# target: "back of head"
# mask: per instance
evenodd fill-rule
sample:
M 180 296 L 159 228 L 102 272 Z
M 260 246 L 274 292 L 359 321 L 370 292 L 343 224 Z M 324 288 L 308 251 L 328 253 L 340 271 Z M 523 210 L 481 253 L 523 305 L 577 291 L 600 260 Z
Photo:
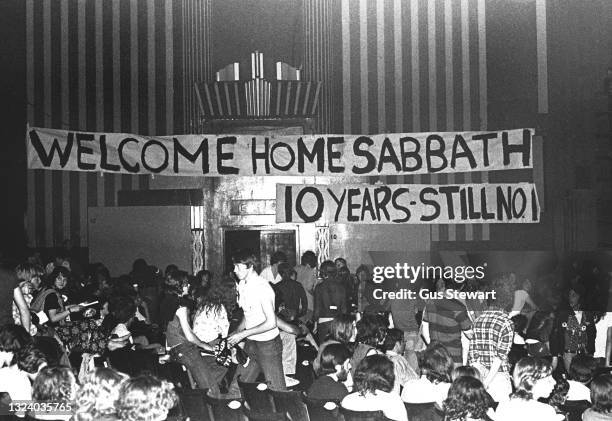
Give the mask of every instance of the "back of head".
M 589 383 L 593 378 L 597 368 L 597 364 L 596 360 L 592 357 L 588 355 L 581 354 L 577 355 L 572 359 L 569 370 L 569 378 L 572 380 L 583 383 Z
M 290 280 L 292 275 L 293 271 L 292 267 L 286 262 L 281 262 L 283 263 L 279 263 L 278 267 L 277 267 L 279 275 L 281 276 L 282 280 Z
M 42 277 L 44 274 L 44 270 L 41 266 L 27 262 L 21 264 L 17 266 L 15 270 L 17 278 L 22 281 L 30 281 L 34 276 Z
M 438 383 L 442 382 L 447 383 L 451 382 L 453 366 L 453 360 L 447 349 L 441 343 L 433 341 L 422 353 L 420 362 L 421 372 L 431 383 Z
M 512 377 L 515 388 L 515 393 L 511 396 L 528 400 L 533 399 L 533 388 L 535 383 L 539 380 L 546 377 L 551 374 L 552 370 L 550 363 L 543 359 L 531 357 L 525 357 L 518 361 L 514 368 Z
M 349 349 L 343 344 L 328 344 L 323 350 L 321 355 L 320 368 L 320 375 L 324 375 L 334 373 L 337 365 L 342 365 L 351 357 L 351 353 Z
M 349 314 L 342 314 L 337 316 L 332 320 L 331 324 L 330 333 L 331 339 L 338 341 L 345 344 L 352 341 L 355 330 L 355 317 Z
M 367 393 L 373 393 L 378 390 L 385 392 L 391 392 L 393 388 L 395 380 L 394 367 L 393 363 L 384 355 L 372 355 L 364 358 L 359 364 L 356 369 L 354 377 L 354 390 L 363 395 Z
M 394 328 L 390 329 L 387 329 L 383 346 L 384 351 L 392 351 L 395 347 L 397 343 L 401 343 L 404 339 L 404 334 L 402 330 Z
M 383 325 L 377 315 L 365 313 L 356 325 L 357 333 L 356 341 L 360 343 L 374 347 L 384 340 L 386 326 Z
M 591 383 L 591 394 L 592 409 L 598 413 L 607 414 L 612 414 L 612 374 L 608 373 L 597 376 Z
M 10 364 L 14 364 L 16 361 L 16 355 L 18 351 L 32 344 L 32 338 L 28 332 L 20 325 L 11 324 L 0 326 L 0 351 L 11 353 L 13 353 L 13 358 Z
M 136 305 L 134 299 L 128 296 L 120 295 L 111 298 L 109 302 L 109 309 L 110 313 L 114 316 L 118 323 L 127 323 L 131 318 L 135 316 L 136 312 Z
M 304 252 L 301 257 L 301 265 L 307 265 L 311 267 L 311 268 L 315 268 L 317 265 L 317 259 L 316 255 L 313 251 L 307 250 L 309 251 Z
M 177 403 L 177 397 L 171 384 L 167 382 L 150 375 L 142 375 L 128 379 L 122 384 L 116 405 L 118 417 L 124 421 L 138 421 L 161 420 L 166 418 L 168 411 Z
M 478 419 L 487 419 L 486 414 L 489 408 L 493 406 L 494 401 L 488 393 L 480 380 L 469 376 L 464 376 L 454 380 L 449 389 L 448 396 L 444 403 L 445 413 L 448 419 L 458 420 L 467 418 Z
M 84 377 L 76 400 L 76 416 L 79 421 L 94 420 L 106 416 L 111 416 L 116 414 L 115 403 L 119 397 L 121 383 L 127 378 L 115 371 L 109 368 L 97 368 Z
M 271 255 L 270 260 L 270 264 L 273 265 L 279 263 L 285 263 L 288 261 L 287 257 L 285 253 L 281 251 L 276 251 Z
M 481 375 L 479 371 L 475 367 L 471 366 L 458 366 L 453 369 L 452 374 L 452 380 L 454 381 L 461 377 L 472 377 L 482 381 Z
M 168 274 L 165 280 L 164 285 L 164 289 L 169 293 L 177 295 L 181 295 L 184 291 L 189 285 L 189 277 L 187 272 L 177 270 Z
M 32 385 L 32 397 L 35 401 L 42 402 L 48 401 L 58 403 L 68 403 L 73 401 L 76 397 L 77 385 L 76 379 L 71 369 L 67 367 L 58 366 L 46 367 L 41 370 Z
M 44 353 L 38 348 L 32 344 L 21 349 L 17 352 L 16 357 L 17 362 L 19 369 L 29 374 L 34 375 L 38 373 L 41 368 L 47 364 L 47 359 Z
M 337 270 L 336 266 L 333 261 L 327 260 L 323 262 L 322 262 L 320 266 L 320 273 L 322 278 L 325 279 L 332 279 L 336 277 L 337 275 Z
M 499 309 L 509 311 L 513 303 L 514 296 L 514 292 L 516 289 L 516 277 L 514 273 L 507 273 L 503 272 L 495 275 L 491 278 L 490 285 L 490 290 L 496 293 L 489 298 L 489 307 L 493 309 Z

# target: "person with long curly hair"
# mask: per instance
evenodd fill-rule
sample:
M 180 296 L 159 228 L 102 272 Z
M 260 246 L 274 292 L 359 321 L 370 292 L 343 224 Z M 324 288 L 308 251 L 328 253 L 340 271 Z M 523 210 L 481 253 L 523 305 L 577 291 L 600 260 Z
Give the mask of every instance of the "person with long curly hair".
M 150 375 L 142 375 L 126 380 L 122 385 L 119 391 L 119 398 L 116 403 L 117 414 L 120 420 L 125 421 L 161 421 L 166 420 L 169 410 L 177 404 L 178 398 L 171 383 L 159 379 Z
M 450 387 L 453 368 L 453 361 L 452 357 L 444 345 L 438 342 L 432 342 L 422 354 L 420 363 L 421 375 L 420 379 L 411 379 L 404 384 L 401 396 L 403 401 L 409 403 L 424 403 L 435 402 L 441 407 Z
M 69 367 L 55 366 L 57 367 L 46 367 L 41 370 L 34 381 L 32 387 L 32 398 L 35 403 L 42 404 L 52 402 L 56 407 L 53 413 L 46 412 L 34 412 L 29 415 L 39 420 L 68 420 L 72 418 L 78 387 L 77 381 L 75 375 Z
M 407 421 L 407 412 L 403 403 L 397 394 L 392 392 L 395 380 L 394 367 L 393 363 L 385 355 L 372 355 L 366 357 L 362 360 L 357 368 L 354 380 L 354 385 L 353 392 L 345 397 L 341 403 L 342 407 L 354 411 L 382 411 L 387 418 L 398 421 Z
M 116 412 L 115 403 L 119 397 L 121 383 L 126 380 L 125 376 L 114 370 L 109 368 L 98 368 L 86 375 L 83 380 L 76 399 L 76 406 L 75 421 L 113 421 L 118 420 Z
M 515 392 L 510 395 L 510 399 L 500 403 L 496 410 L 495 417 L 496 421 L 534 420 L 543 421 L 559 421 L 564 419 L 564 416 L 556 413 L 555 409 L 549 405 L 538 401 L 538 399 L 550 396 L 556 383 L 552 375 L 552 368 L 550 363 L 546 360 L 530 357 L 524 357 L 515 366 L 512 377 L 515 388 Z
M 485 389 L 481 381 L 476 378 L 468 376 L 463 376 L 456 379 L 452 384 L 448 392 L 448 396 L 444 403 L 445 416 L 447 421 L 485 421 L 490 419 L 488 414 L 492 409 L 494 402 L 490 395 Z

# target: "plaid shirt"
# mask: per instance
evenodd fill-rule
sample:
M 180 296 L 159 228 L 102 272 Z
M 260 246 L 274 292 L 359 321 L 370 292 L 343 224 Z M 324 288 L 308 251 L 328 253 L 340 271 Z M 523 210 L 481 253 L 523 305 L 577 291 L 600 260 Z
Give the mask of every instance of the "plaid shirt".
M 499 310 L 487 310 L 480 315 L 475 321 L 473 325 L 473 336 L 470 342 L 468 357 L 468 364 L 479 363 L 490 369 L 493 361 L 496 357 L 502 360 L 500 371 L 502 372 L 509 373 L 508 355 L 510 351 L 513 341 L 514 329 L 513 323 L 506 312 Z

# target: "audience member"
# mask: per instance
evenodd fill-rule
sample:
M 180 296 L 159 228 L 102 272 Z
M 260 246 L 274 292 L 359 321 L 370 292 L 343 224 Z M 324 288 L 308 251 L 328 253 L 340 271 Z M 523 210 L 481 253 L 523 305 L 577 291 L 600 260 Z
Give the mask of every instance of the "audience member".
M 399 395 L 400 393 L 400 387 L 410 380 L 417 380 L 419 377 L 403 355 L 406 347 L 406 343 L 404 339 L 404 332 L 398 329 L 393 328 L 387 330 L 383 346 L 386 356 L 394 363 L 395 382 L 393 391 Z
M 276 302 L 279 303 L 280 311 L 287 321 L 298 319 L 305 315 L 308 309 L 308 305 L 306 293 L 302 285 L 291 277 L 293 270 L 288 263 L 280 263 L 277 270 L 282 279 L 273 286 L 276 298 Z
M 32 343 L 32 339 L 22 325 L 6 324 L 0 327 L 0 392 L 7 392 L 12 400 L 30 400 L 32 397 L 32 391 L 28 374 L 19 368 L 17 356 L 18 352 Z
M 261 272 L 259 276 L 266 280 L 271 284 L 275 284 L 279 283 L 282 279 L 278 269 L 279 264 L 288 262 L 287 256 L 284 252 L 280 251 L 276 251 L 271 255 L 270 260 L 270 265 L 265 267 Z
M 12 305 L 15 303 L 19 312 L 21 324 L 23 326 L 29 331 L 31 322 L 30 317 L 30 310 L 19 285 L 19 281 L 14 272 L 0 267 L 0 326 L 8 323 L 12 323 Z
M 443 404 L 446 418 L 447 421 L 488 421 L 493 413 L 492 409 L 494 402 L 490 395 L 485 389 L 481 381 L 476 378 L 469 376 L 462 376 L 455 380 L 449 388 L 448 395 Z
M 320 375 L 313 383 L 309 389 L 308 396 L 313 399 L 340 401 L 349 393 L 346 384 L 352 385 L 352 380 L 350 377 L 350 358 L 351 354 L 349 350 L 345 345 L 338 343 L 334 343 L 325 347 L 321 356 L 321 363 L 319 371 Z
M 313 318 L 316 323 L 319 342 L 324 340 L 329 332 L 333 318 L 340 314 L 348 313 L 348 299 L 346 289 L 337 279 L 337 269 L 333 262 L 326 261 L 321 264 L 320 271 L 323 281 L 315 287 L 314 296 L 314 307 Z
M 543 421 L 559 421 L 564 419 L 564 416 L 557 414 L 554 408 L 547 404 L 539 402 L 538 399 L 549 397 L 555 385 L 555 381 L 552 376 L 552 369 L 550 363 L 544 360 L 531 357 L 527 357 L 520 360 L 516 365 L 513 372 L 513 381 L 515 388 L 515 392 L 511 395 L 509 400 L 502 401 L 496 409 L 495 416 L 496 421 L 534 420 Z
M 422 403 L 435 402 L 441 406 L 448 393 L 451 383 L 451 378 L 453 367 L 453 360 L 446 348 L 438 342 L 432 342 L 422 354 L 420 363 L 421 371 L 421 377 L 417 379 L 406 382 L 401 395 L 403 401 L 410 403 Z
M 22 348 L 16 353 L 17 365 L 22 372 L 26 373 L 30 380 L 30 381 L 34 381 L 41 369 L 49 365 L 44 353 L 38 348 L 33 343 Z
M 143 375 L 128 379 L 123 382 L 119 392 L 119 398 L 116 403 L 117 414 L 120 420 L 125 421 L 164 421 L 167 417 L 168 411 L 177 404 L 178 400 L 172 384 L 150 375 Z
M 72 416 L 78 389 L 77 381 L 72 371 L 69 367 L 55 366 L 57 367 L 46 367 L 41 370 L 32 385 L 32 398 L 34 402 L 43 403 L 47 403 L 51 402 L 57 406 L 56 412 L 50 413 L 46 411 L 34 411 L 29 415 L 39 420 L 70 420 Z
M 479 371 L 475 368 L 471 366 L 459 366 L 454 368 L 452 372 L 451 377 L 453 381 L 461 377 L 472 377 L 482 381 L 481 375 Z
M 342 344 L 347 345 L 350 343 L 355 341 L 356 337 L 356 324 L 354 316 L 347 314 L 342 314 L 337 316 L 332 320 L 329 333 L 325 341 L 320 344 L 317 355 L 313 363 L 313 368 L 316 374 L 319 372 L 321 356 L 324 349 L 330 344 Z
M 97 368 L 84 377 L 77 395 L 75 413 L 75 421 L 118 421 L 117 410 L 114 404 L 119 398 L 121 384 L 127 377 L 109 368 Z
M 33 295 L 35 290 L 33 283 L 37 285 L 36 289 L 40 288 L 40 284 L 44 275 L 44 271 L 42 267 L 28 263 L 23 263 L 25 264 L 18 265 L 15 271 L 16 275 L 19 280 L 19 287 L 21 290 L 25 302 L 29 308 L 33 299 Z M 13 320 L 15 324 L 22 324 L 21 319 L 22 318 L 20 309 L 15 299 L 14 299 L 12 304 Z M 35 323 L 30 323 L 29 333 L 33 336 L 37 335 L 38 330 Z
M 583 413 L 583 421 L 612 421 L 612 374 L 607 373 L 596 377 L 591 383 L 591 394 L 590 394 L 592 406 Z
M 353 376 L 355 376 L 355 371 L 361 360 L 368 356 L 377 354 L 381 352 L 377 348 L 384 339 L 386 331 L 386 326 L 383 325 L 379 317 L 374 314 L 364 314 L 360 320 L 356 324 L 356 341 L 351 362 Z
M 572 360 L 569 371 L 569 381 L 568 379 L 569 388 L 567 400 L 572 401 L 576 401 L 585 400 L 590 401 L 590 391 L 589 386 L 595 374 L 597 368 L 595 359 L 587 355 L 577 355 Z
M 302 317 L 304 321 L 312 320 L 314 307 L 314 292 L 317 281 L 317 275 L 316 271 L 317 265 L 317 257 L 315 253 L 309 250 L 304 252 L 301 258 L 300 265 L 298 265 L 294 268 L 296 272 L 296 281 L 301 284 L 306 294 L 307 302 L 308 305 L 306 314 Z
M 354 378 L 354 391 L 343 399 L 341 404 L 344 408 L 355 411 L 382 411 L 387 418 L 397 421 L 408 421 L 406 408 L 398 395 L 392 392 L 395 381 L 394 368 L 393 364 L 385 355 L 372 355 L 364 358 L 358 365 Z

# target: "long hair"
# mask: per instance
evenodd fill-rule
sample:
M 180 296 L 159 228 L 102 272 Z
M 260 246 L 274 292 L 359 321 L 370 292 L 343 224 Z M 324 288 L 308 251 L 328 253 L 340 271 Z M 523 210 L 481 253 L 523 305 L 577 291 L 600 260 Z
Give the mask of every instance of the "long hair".
M 612 414 L 612 374 L 604 374 L 597 377 L 591 382 L 591 402 L 593 403 L 592 408 L 595 412 L 606 414 Z
M 189 285 L 189 278 L 187 272 L 177 270 L 175 271 L 171 271 L 167 276 L 164 282 L 164 290 L 168 293 L 180 296 L 182 294 L 184 287 Z
M 452 382 L 453 360 L 445 346 L 438 342 L 433 341 L 423 353 L 420 361 L 421 373 L 423 375 L 432 383 L 439 383 L 441 382 L 448 383 Z
M 53 367 L 46 367 L 41 370 L 34 381 L 32 387 L 32 397 L 35 401 L 42 402 L 49 401 L 57 403 L 69 403 L 75 400 L 77 388 L 77 381 L 71 369 L 67 367 L 57 366 Z
M 16 274 L 20 281 L 29 281 L 36 276 L 41 277 L 44 275 L 44 271 L 42 267 L 38 265 L 29 263 L 24 263 L 17 266 L 15 270 Z
M 329 338 L 344 344 L 346 344 L 350 342 L 352 338 L 355 331 L 355 316 L 348 314 L 342 314 L 335 317 L 332 321 L 330 327 L 330 331 Z
M 119 397 L 116 404 L 117 414 L 122 421 L 148 421 L 152 420 L 165 419 L 169 410 L 176 405 L 178 399 L 172 384 L 150 375 L 139 375 L 141 376 L 131 378 L 125 381 L 120 388 Z
M 322 350 L 319 374 L 324 375 L 333 373 L 336 371 L 335 366 L 344 364 L 351 356 L 351 353 L 347 347 L 343 344 L 329 344 Z
M 514 368 L 513 375 L 513 382 L 515 387 L 515 391 L 511 396 L 511 397 L 529 400 L 533 399 L 533 387 L 537 381 L 551 375 L 552 369 L 550 363 L 542 359 L 531 357 L 525 357 L 518 361 Z
M 55 288 L 55 281 L 56 279 L 60 274 L 65 277 L 67 281 L 67 287 L 71 280 L 71 273 L 68 269 L 63 266 L 56 266 L 51 273 L 47 278 L 46 283 L 47 287 L 51 288 Z
M 377 315 L 365 313 L 356 325 L 357 331 L 357 336 L 356 341 L 363 344 L 375 347 L 383 341 L 386 333 L 386 328 Z
M 10 363 L 11 365 L 15 364 L 17 360 L 16 355 L 18 351 L 32 344 L 32 338 L 26 330 L 21 325 L 7 324 L 0 327 L 0 351 L 13 353 L 13 357 Z
M 195 313 L 196 314 L 204 312 L 212 312 L 212 314 L 217 314 L 221 311 L 221 307 L 224 307 L 229 318 L 236 307 L 236 285 L 231 279 L 225 278 L 219 281 L 213 280 L 208 291 L 202 298 Z
M 76 401 L 76 412 L 75 416 L 77 421 L 88 421 L 97 419 L 100 417 L 108 416 L 116 414 L 115 403 L 119 397 L 121 383 L 125 380 L 125 377 L 110 368 L 97 368 L 83 379 Z
M 452 384 L 449 390 L 447 398 L 444 403 L 445 414 L 448 420 L 459 421 L 463 421 L 468 417 L 478 419 L 484 419 L 489 408 L 493 406 L 494 402 L 492 398 L 485 389 L 481 381 L 473 377 L 468 376 L 464 376 L 456 379 Z
M 385 355 L 372 355 L 365 357 L 358 365 L 354 377 L 354 390 L 363 395 L 369 392 L 374 394 L 377 389 L 386 392 L 391 392 L 395 383 L 394 364 Z

